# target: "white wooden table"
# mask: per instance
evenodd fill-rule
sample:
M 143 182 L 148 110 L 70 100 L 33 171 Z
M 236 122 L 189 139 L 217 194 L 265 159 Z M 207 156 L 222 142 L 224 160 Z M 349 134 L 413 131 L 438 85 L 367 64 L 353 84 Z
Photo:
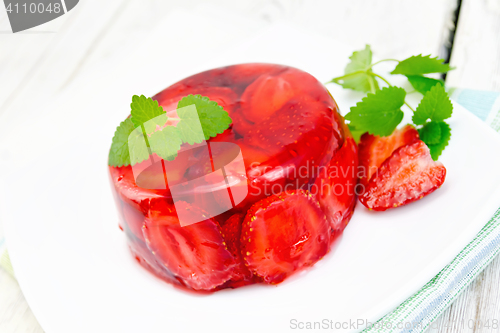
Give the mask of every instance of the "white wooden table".
M 36 108 L 57 96 L 66 85 L 87 72 L 97 70 L 121 57 L 155 28 L 165 15 L 176 8 L 190 9 L 200 4 L 201 0 L 168 1 L 162 0 L 81 0 L 77 7 L 67 15 L 30 31 L 14 35 L 10 33 L 6 13 L 0 8 L 0 121 L 3 125 L 15 114 L 27 108 Z M 202 2 L 206 6 L 219 6 L 240 15 L 244 15 L 263 24 L 283 20 L 319 34 L 327 35 L 361 48 L 366 43 L 371 44 L 378 57 L 400 58 L 419 53 L 448 57 L 449 38 L 458 4 L 458 0 L 422 0 L 418 1 L 384 0 L 377 1 L 361 0 L 349 1 L 307 0 L 269 0 L 249 1 L 212 0 Z M 461 0 L 458 23 L 451 53 L 451 63 L 458 68 L 447 76 L 447 85 L 469 88 L 500 91 L 500 0 Z M 500 319 L 500 261 L 498 257 L 446 312 L 430 327 L 429 332 L 481 332 L 478 326 L 461 330 L 453 326 L 461 320 L 485 323 L 487 320 Z M 28 306 L 16 281 L 0 268 L 0 332 L 10 333 L 43 332 Z

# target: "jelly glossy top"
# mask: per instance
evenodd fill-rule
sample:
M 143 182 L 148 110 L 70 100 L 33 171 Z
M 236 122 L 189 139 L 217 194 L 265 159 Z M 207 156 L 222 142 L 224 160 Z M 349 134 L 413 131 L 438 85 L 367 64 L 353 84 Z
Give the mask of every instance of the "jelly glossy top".
M 343 120 L 339 115 L 337 105 L 325 87 L 311 75 L 295 68 L 281 65 L 256 63 L 236 65 L 209 70 L 186 78 L 167 88 L 153 97 L 167 112 L 175 109 L 180 99 L 189 94 L 199 94 L 217 102 L 228 112 L 233 121 L 232 125 L 223 133 L 208 142 L 228 142 L 237 144 L 241 150 L 247 174 L 241 176 L 247 178 L 249 193 L 246 199 L 236 207 L 243 211 L 260 199 L 281 190 L 306 189 L 316 178 L 314 170 L 330 161 L 345 139 Z M 116 168 L 110 167 L 113 183 L 124 200 L 145 211 L 150 209 L 155 198 L 171 201 L 170 189 L 158 190 L 141 188 L 136 185 L 130 166 Z M 185 159 L 190 161 L 178 170 L 178 182 L 206 173 L 207 159 L 194 152 Z

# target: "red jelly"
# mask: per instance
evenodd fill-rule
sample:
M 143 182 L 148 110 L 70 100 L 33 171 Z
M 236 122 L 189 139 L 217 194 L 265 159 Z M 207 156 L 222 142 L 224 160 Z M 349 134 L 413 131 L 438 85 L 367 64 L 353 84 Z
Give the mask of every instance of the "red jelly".
M 176 164 L 168 170 L 168 180 L 146 170 L 137 179 L 131 166 L 109 168 L 114 191 L 124 230 L 133 254 L 141 264 L 165 280 L 195 290 L 215 290 L 237 287 L 254 283 L 278 283 L 302 268 L 311 266 L 326 254 L 335 238 L 344 230 L 352 215 L 356 201 L 355 195 L 357 160 L 357 147 L 338 111 L 337 105 L 324 86 L 309 74 L 291 67 L 269 64 L 242 64 L 210 70 L 191 76 L 167 88 L 153 97 L 167 112 L 175 109 L 180 99 L 190 94 L 199 94 L 215 101 L 227 111 L 233 122 L 227 130 L 208 141 L 206 146 L 181 152 L 176 159 Z M 225 198 L 227 189 L 224 185 L 220 197 L 212 186 L 209 193 L 192 180 L 215 176 L 221 169 L 221 179 L 229 188 L 230 201 Z M 204 216 L 201 221 L 187 225 L 180 222 L 185 215 Z M 230 169 L 230 163 L 237 156 L 242 157 L 241 168 Z M 191 200 L 175 199 L 180 192 Z

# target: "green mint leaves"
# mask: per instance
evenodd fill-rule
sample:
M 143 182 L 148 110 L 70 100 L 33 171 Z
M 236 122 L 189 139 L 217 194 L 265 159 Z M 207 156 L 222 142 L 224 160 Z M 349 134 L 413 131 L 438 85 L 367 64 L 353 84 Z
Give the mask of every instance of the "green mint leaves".
M 419 92 L 424 95 L 434 86 L 437 84 L 445 85 L 443 84 L 445 83 L 441 80 L 430 78 L 424 76 L 416 75 L 406 75 L 406 76 L 408 80 L 415 90 Z
M 178 115 L 181 120 L 177 127 L 180 131 L 182 140 L 190 144 L 196 143 L 200 143 L 203 139 L 207 140 L 211 137 L 214 137 L 221 133 L 228 128 L 232 121 L 227 112 L 214 101 L 211 101 L 208 97 L 204 97 L 200 95 L 188 95 L 181 100 L 178 104 Z M 201 123 L 204 137 L 199 136 L 199 130 L 196 134 L 194 130 L 198 120 L 198 119 L 193 119 L 193 114 L 184 109 L 179 110 L 189 105 L 195 105 L 198 115 L 199 121 Z
M 385 59 L 372 64 L 372 51 L 368 44 L 364 49 L 353 53 L 345 69 L 345 75 L 333 79 L 329 82 L 338 84 L 345 88 L 369 93 L 346 114 L 345 119 L 349 121 L 348 125 L 357 142 L 362 134 L 367 132 L 374 135 L 383 136 L 390 136 L 403 119 L 403 113 L 401 109 L 405 103 L 413 112 L 412 120 L 420 134 L 420 138 L 430 149 L 432 158 L 436 161 L 448 144 L 451 134 L 451 130 L 448 124 L 444 121 L 452 116 L 453 106 L 444 88 L 444 84 L 442 80 L 427 77 L 423 74 L 438 73 L 444 73 L 453 69 L 441 59 L 421 55 L 413 56 L 401 61 L 393 59 Z M 423 96 L 417 108 L 413 109 L 405 100 L 407 93 L 403 88 L 393 86 L 383 77 L 372 70 L 375 65 L 385 61 L 393 61 L 398 63 L 390 74 L 400 74 L 405 75 L 415 91 L 421 93 Z M 378 80 L 388 86 L 381 89 Z
M 397 67 L 390 73 L 392 74 L 415 75 L 419 75 L 431 73 L 443 73 L 447 72 L 452 69 L 449 64 L 445 64 L 443 59 L 434 58 L 430 58 L 430 54 L 426 56 L 418 55 L 417 56 L 413 56 L 398 63 Z
M 131 116 L 121 123 L 117 129 L 113 138 L 108 160 L 110 166 L 119 167 L 139 163 L 149 158 L 151 153 L 155 153 L 163 159 L 171 161 L 175 159 L 182 144 L 186 143 L 190 144 L 199 143 L 225 131 L 232 122 L 227 112 L 215 102 L 206 97 L 199 95 L 189 95 L 181 99 L 177 107 L 178 118 L 169 118 L 158 102 L 150 98 L 134 95 L 131 104 Z M 169 120 L 178 121 L 176 126 L 170 125 L 165 126 Z
M 445 147 L 446 147 L 451 136 L 451 130 L 448 124 L 443 121 L 452 116 L 453 106 L 443 86 L 439 82 L 429 90 L 423 97 L 415 111 L 412 118 L 413 123 L 417 125 L 424 125 L 419 130 L 420 137 L 428 146 L 431 151 L 431 156 L 436 160 L 441 154 Z
M 435 121 L 442 121 L 452 116 L 453 106 L 444 88 L 441 84 L 437 84 L 431 88 L 423 97 L 413 115 L 412 120 L 416 125 L 424 125 L 428 119 Z
M 118 126 L 113 137 L 108 159 L 108 164 L 112 166 L 118 167 L 125 166 L 130 164 L 130 160 L 128 144 L 128 139 L 130 134 L 135 128 L 129 117 Z
M 147 98 L 143 95 L 139 96 L 135 95 L 132 97 L 131 110 L 131 120 L 136 128 L 149 120 L 161 115 L 166 113 L 165 112 L 162 107 L 158 105 L 158 102 L 149 98 Z
M 345 88 L 365 92 L 372 91 L 372 89 L 378 89 L 378 83 L 370 74 L 372 62 L 372 52 L 369 45 L 366 45 L 365 50 L 356 51 L 351 55 L 350 60 L 345 69 L 345 75 L 337 80 L 335 83 L 341 84 Z
M 347 114 L 345 118 L 350 121 L 350 125 L 358 130 L 381 136 L 386 136 L 390 135 L 402 120 L 404 115 L 400 108 L 403 106 L 406 93 L 404 89 L 396 87 L 385 87 L 374 94 L 370 93 L 359 102 L 356 106 L 351 108 L 351 111 Z
M 170 161 L 174 160 L 177 156 L 177 154 L 183 142 L 180 137 L 179 133 L 176 127 L 168 126 L 157 132 L 152 133 L 148 141 L 152 152 L 154 152 L 163 159 Z
M 424 140 L 422 139 L 427 145 L 429 147 L 431 155 L 433 159 L 433 160 L 437 160 L 441 154 L 448 144 L 451 137 L 451 129 L 449 125 L 444 122 L 440 122 L 438 123 L 441 128 L 440 132 L 441 132 L 439 141 L 435 144 L 428 143 Z
M 420 138 L 420 139 L 428 144 L 437 144 L 440 142 L 442 134 L 441 126 L 441 122 L 438 122 L 432 121 L 427 123 L 424 126 L 418 130 Z

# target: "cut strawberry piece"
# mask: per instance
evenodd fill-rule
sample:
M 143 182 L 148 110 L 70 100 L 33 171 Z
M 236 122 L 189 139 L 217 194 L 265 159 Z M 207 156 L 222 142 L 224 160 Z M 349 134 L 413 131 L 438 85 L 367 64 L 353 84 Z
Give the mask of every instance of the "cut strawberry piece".
M 221 229 L 222 234 L 228 250 L 233 256 L 233 257 L 238 264 L 234 271 L 232 279 L 234 281 L 247 280 L 251 280 L 252 274 L 244 264 L 241 256 L 240 247 L 240 240 L 242 224 L 244 218 L 244 214 L 235 214 L 225 221 L 225 222 Z
M 285 177 L 297 184 L 294 188 L 299 188 L 310 181 L 314 167 L 321 165 L 322 161 L 329 160 L 335 151 L 342 145 L 343 139 L 340 128 L 334 129 L 330 110 L 321 103 L 312 101 L 310 97 L 304 96 L 298 96 L 290 100 L 271 117 L 264 120 L 244 135 L 243 142 L 253 147 L 257 147 L 283 161 L 292 161 L 294 170 Z M 285 164 L 279 162 L 271 166 L 275 167 Z M 264 127 L 269 131 L 263 131 Z
M 242 245 L 242 254 L 249 269 L 255 274 L 262 277 L 266 283 L 275 284 L 281 282 L 288 276 L 303 267 L 311 266 L 320 259 L 328 252 L 329 246 L 330 229 L 329 224 L 316 199 L 311 195 L 302 190 L 290 192 L 284 192 L 279 195 L 275 195 L 260 201 L 251 207 L 244 220 L 241 239 Z
M 254 124 L 246 119 L 243 113 L 237 112 L 236 112 L 231 116 L 233 122 L 231 126 L 238 138 L 240 138 L 250 131 L 255 128 Z
M 136 240 L 129 239 L 129 247 L 131 252 L 138 263 L 147 269 L 151 271 L 156 275 L 161 278 L 169 282 L 179 285 L 182 283 L 174 277 L 166 268 L 165 266 L 158 262 L 156 258 L 147 247 L 145 243 L 140 242 Z
M 446 176 L 446 168 L 439 162 L 432 159 L 429 148 L 420 140 L 408 145 L 401 147 L 394 152 L 380 167 L 377 174 L 375 174 L 368 184 L 366 190 L 360 197 L 361 203 L 371 210 L 382 211 L 392 208 L 401 206 L 420 199 L 434 191 L 442 185 Z
M 356 197 L 357 172 L 358 165 L 357 152 L 357 147 L 353 138 L 349 136 L 346 140 L 343 145 L 336 153 L 326 168 L 319 168 L 319 174 L 314 185 L 311 188 L 311 193 L 315 194 L 322 208 L 329 220 L 332 230 L 331 240 L 333 241 L 344 229 L 348 223 L 352 215 L 357 200 Z
M 186 286 L 195 290 L 211 290 L 231 279 L 234 269 L 237 264 L 225 245 L 217 223 L 212 219 L 181 227 L 179 221 L 175 215 L 163 215 L 146 218 L 143 232 L 148 246 L 159 262 L 163 265 Z
M 405 127 L 395 130 L 390 136 L 384 137 L 377 136 L 366 133 L 361 136 L 358 148 L 359 148 L 359 161 L 361 168 L 359 174 L 360 182 L 365 185 L 367 184 L 373 175 L 387 158 L 398 148 L 412 143 L 419 140 L 419 135 L 417 130 L 411 125 L 406 125 Z
M 246 144 L 242 140 L 235 143 L 237 143 L 241 150 L 245 165 L 246 169 L 250 170 L 256 166 L 270 159 L 270 156 L 264 151 Z
M 139 211 L 133 206 L 121 203 L 121 208 L 122 218 L 125 223 L 125 231 L 131 238 L 134 237 L 138 239 L 143 242 L 146 242 L 143 235 L 142 230 L 144 223 L 145 218 L 142 212 Z M 132 233 L 131 235 L 128 233 Z
M 274 75 L 269 74 L 261 76 L 250 85 L 248 87 L 242 97 L 243 102 L 242 106 L 245 117 L 250 121 L 254 123 L 258 123 L 263 119 L 269 117 L 278 110 L 290 99 L 294 97 L 295 93 L 294 88 L 290 82 L 280 75 Z
M 226 244 L 228 251 L 235 257 L 239 257 L 240 253 L 239 249 L 240 243 L 241 227 L 244 216 L 241 214 L 234 214 L 226 220 L 221 228 L 221 232 Z

